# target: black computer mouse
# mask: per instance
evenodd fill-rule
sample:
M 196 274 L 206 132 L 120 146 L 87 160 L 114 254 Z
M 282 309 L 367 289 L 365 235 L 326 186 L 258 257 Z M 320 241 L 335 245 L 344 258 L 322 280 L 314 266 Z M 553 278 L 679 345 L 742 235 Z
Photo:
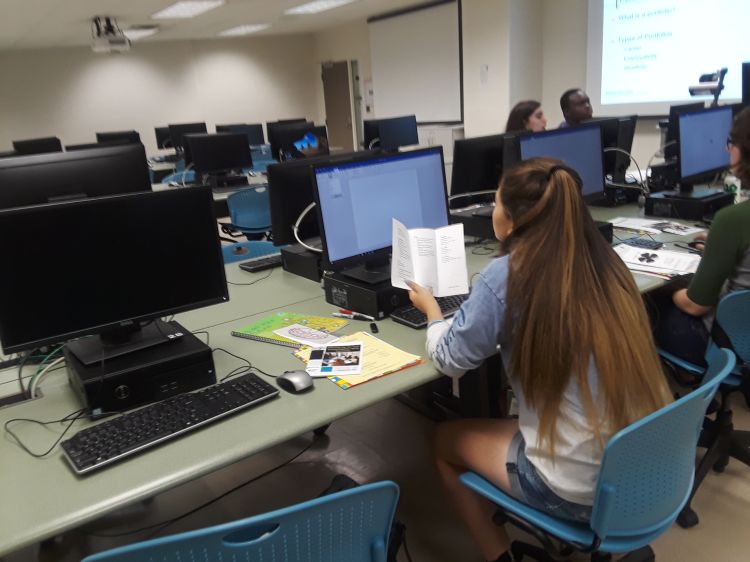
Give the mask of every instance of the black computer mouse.
M 313 379 L 305 370 L 294 370 L 292 371 L 286 371 L 277 377 L 277 383 L 279 387 L 291 393 L 300 393 L 309 390 L 313 388 Z

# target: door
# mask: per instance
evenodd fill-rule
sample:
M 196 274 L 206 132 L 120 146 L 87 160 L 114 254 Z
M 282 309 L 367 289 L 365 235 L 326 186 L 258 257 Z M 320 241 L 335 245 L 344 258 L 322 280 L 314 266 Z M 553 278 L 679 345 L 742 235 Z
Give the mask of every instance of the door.
M 352 89 L 350 79 L 349 65 L 347 61 L 340 62 L 327 62 L 322 64 L 322 77 L 324 94 L 326 121 L 330 150 L 340 151 L 338 150 L 350 151 L 354 150 L 354 145 Z

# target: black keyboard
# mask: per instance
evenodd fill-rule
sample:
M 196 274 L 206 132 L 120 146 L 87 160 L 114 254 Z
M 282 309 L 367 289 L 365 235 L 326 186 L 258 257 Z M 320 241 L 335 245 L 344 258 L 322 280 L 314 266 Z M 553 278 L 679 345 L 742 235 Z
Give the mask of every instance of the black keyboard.
M 662 248 L 664 244 L 662 242 L 647 238 L 632 237 L 628 239 L 622 240 L 622 243 L 636 247 L 655 250 Z
M 392 311 L 390 315 L 393 320 L 416 329 L 420 329 L 426 327 L 427 323 L 426 315 L 411 305 L 407 305 Z M 464 301 L 468 298 L 468 294 L 445 297 L 438 297 L 436 298 L 444 317 L 449 317 L 456 313 Z
M 256 272 L 281 266 L 282 262 L 281 253 L 276 253 L 256 258 L 240 263 L 239 266 L 243 270 L 251 272 Z
M 123 415 L 83 430 L 61 444 L 66 458 L 76 473 L 86 474 L 205 425 L 255 405 L 277 395 L 280 391 L 254 374 L 248 374 L 222 383 L 215 384 L 195 392 L 181 394 Z

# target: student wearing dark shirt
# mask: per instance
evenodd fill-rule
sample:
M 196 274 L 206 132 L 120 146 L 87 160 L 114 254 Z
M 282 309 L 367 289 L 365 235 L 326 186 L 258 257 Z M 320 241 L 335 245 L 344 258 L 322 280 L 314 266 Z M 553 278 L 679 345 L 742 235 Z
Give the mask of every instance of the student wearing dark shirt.
M 589 97 L 581 88 L 574 88 L 565 91 L 560 98 L 560 104 L 565 120 L 558 126 L 561 128 L 576 126 L 587 120 L 591 119 L 593 115 L 593 111 Z
M 671 306 L 660 306 L 658 323 L 656 329 L 656 339 L 665 350 L 697 365 L 706 365 L 703 356 L 707 345 L 714 308 L 720 299 L 727 293 L 750 288 L 750 200 L 725 208 L 717 212 L 709 232 L 695 239 L 700 242 L 705 242 L 704 254 L 698 269 L 689 286 L 674 292 L 671 297 Z M 746 108 L 736 116 L 727 143 L 731 169 L 746 188 L 750 186 L 750 108 Z

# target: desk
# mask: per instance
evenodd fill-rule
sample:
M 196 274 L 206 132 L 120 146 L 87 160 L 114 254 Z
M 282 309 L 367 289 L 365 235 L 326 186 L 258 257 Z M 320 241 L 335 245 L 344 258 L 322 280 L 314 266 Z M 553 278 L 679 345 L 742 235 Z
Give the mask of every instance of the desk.
M 43 460 L 31 457 L 4 434 L 0 440 L 1 477 L 0 496 L 4 507 L 0 513 L 0 556 L 89 522 L 117 509 L 140 501 L 211 472 L 305 432 L 324 425 L 379 401 L 402 393 L 440 377 L 429 362 L 344 391 L 326 379 L 316 379 L 314 392 L 301 395 L 283 393 L 276 399 L 86 477 L 77 477 L 67 465 L 59 448 Z M 325 302 L 320 287 L 315 283 L 276 268 L 269 277 L 252 286 L 230 286 L 230 302 L 179 315 L 176 319 L 191 331 L 207 330 L 212 348 L 221 347 L 246 358 L 263 370 L 274 373 L 301 366 L 289 348 L 233 337 L 229 331 L 265 316 L 273 309 L 328 316 L 335 308 Z M 61 371 L 50 376 L 42 387 L 43 398 L 0 410 L 0 425 L 9 419 L 21 417 L 44 420 L 58 419 L 81 408 Z M 424 331 L 413 330 L 389 320 L 379 321 L 380 337 L 411 353 L 424 355 Z M 15 428 L 32 450 L 45 450 L 60 433 L 62 426 L 55 425 L 43 430 L 25 423 Z M 226 266 L 228 281 L 243 282 L 260 278 L 268 272 L 252 274 L 241 271 L 235 263 Z M 217 373 L 221 377 L 239 364 L 238 360 L 220 352 L 215 354 Z M 466 248 L 470 275 L 482 269 L 492 256 L 476 255 Z M 642 291 L 661 285 L 663 280 L 643 275 L 635 275 Z M 367 328 L 369 323 L 353 321 L 341 332 L 349 333 Z M 605 210 L 614 217 L 635 209 Z M 86 426 L 89 422 L 83 419 L 74 424 L 74 431 Z M 15 371 L 10 370 L 0 374 L 15 378 Z

